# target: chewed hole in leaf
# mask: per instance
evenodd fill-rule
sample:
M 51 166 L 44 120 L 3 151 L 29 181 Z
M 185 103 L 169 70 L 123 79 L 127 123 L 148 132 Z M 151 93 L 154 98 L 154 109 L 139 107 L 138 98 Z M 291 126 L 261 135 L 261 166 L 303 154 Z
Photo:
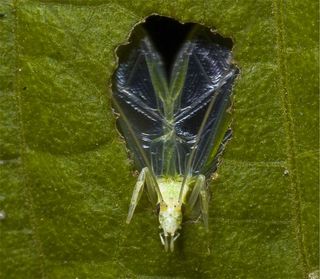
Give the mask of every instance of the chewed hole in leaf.
M 113 98 L 119 105 L 116 109 L 120 114 L 117 124 L 119 130 L 127 142 L 127 146 L 135 162 L 135 167 L 140 171 L 144 166 L 152 169 L 156 175 L 171 174 L 177 174 L 184 175 L 187 171 L 194 174 L 203 173 L 208 176 L 216 169 L 217 161 L 217 154 L 221 154 L 226 141 L 232 136 L 228 128 L 230 119 L 228 109 L 231 105 L 233 83 L 238 73 L 238 69 L 233 62 L 232 55 L 233 39 L 223 37 L 209 28 L 195 23 L 181 23 L 171 18 L 154 15 L 137 25 L 131 32 L 128 44 L 122 45 L 117 49 L 118 67 L 113 78 Z M 199 137 L 208 138 L 201 141 Z M 197 151 L 191 155 L 193 148 Z M 187 166 L 190 161 L 192 166 Z
M 207 211 L 209 194 L 206 186 L 206 180 L 217 168 L 219 159 L 227 141 L 231 138 L 230 123 L 230 110 L 233 84 L 239 70 L 232 61 L 232 41 L 212 32 L 209 28 L 193 23 L 182 24 L 172 19 L 156 16 L 152 16 L 135 28 L 131 35 L 129 44 L 118 48 L 119 62 L 113 81 L 113 105 L 118 114 L 117 125 L 125 140 L 136 167 L 140 173 L 131 200 L 127 221 L 129 224 L 145 184 L 153 205 L 160 204 L 159 216 L 161 241 L 167 251 L 169 246 L 173 252 L 175 241 L 178 237 L 184 217 L 181 204 L 186 204 L 191 216 L 193 212 L 202 215 L 204 224 L 208 225 Z
M 120 60 L 125 59 L 126 55 L 135 44 L 135 42 L 139 37 L 141 28 L 146 30 L 152 41 L 154 46 L 161 56 L 164 63 L 167 75 L 169 74 L 177 54 L 179 50 L 192 30 L 197 27 L 203 30 L 213 43 L 216 43 L 232 51 L 233 43 L 232 38 L 226 38 L 214 31 L 210 32 L 210 28 L 199 24 L 190 22 L 182 23 L 172 18 L 158 15 L 153 15 L 146 18 L 144 22 L 136 26 L 132 31 L 129 39 L 130 45 L 120 46 L 117 51 L 118 56 Z

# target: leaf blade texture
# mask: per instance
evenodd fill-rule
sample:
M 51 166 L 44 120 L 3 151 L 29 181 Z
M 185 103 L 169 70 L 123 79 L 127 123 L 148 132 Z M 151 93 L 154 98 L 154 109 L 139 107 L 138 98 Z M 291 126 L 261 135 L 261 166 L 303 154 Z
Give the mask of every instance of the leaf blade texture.
M 6 218 L 0 221 L 1 238 L 0 243 L 0 278 L 144 278 L 175 277 L 184 278 L 304 278 L 318 270 L 318 131 L 318 29 L 314 27 L 318 18 L 318 7 L 315 1 L 179 1 L 166 2 L 162 1 L 13 1 L 1 1 L 0 34 L 1 38 L 0 93 L 0 153 L 0 209 L 6 213 Z M 136 178 L 132 176 L 124 145 L 117 134 L 105 83 L 116 67 L 114 49 L 125 41 L 133 26 L 151 13 L 163 14 L 183 21 L 202 22 L 225 36 L 234 38 L 235 45 L 234 52 L 236 62 L 241 66 L 241 76 L 235 92 L 233 123 L 234 136 L 227 148 L 217 181 L 212 182 L 213 196 L 210 209 L 209 233 L 199 226 L 185 225 L 183 241 L 189 245 L 170 257 L 165 255 L 156 236 L 155 220 L 147 201 L 137 211 L 135 222 L 128 228 L 125 224 L 128 201 Z

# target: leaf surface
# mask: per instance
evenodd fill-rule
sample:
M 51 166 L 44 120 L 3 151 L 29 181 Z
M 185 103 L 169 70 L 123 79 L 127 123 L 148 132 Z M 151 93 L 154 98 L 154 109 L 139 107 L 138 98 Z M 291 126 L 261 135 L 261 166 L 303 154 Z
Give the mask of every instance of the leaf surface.
M 65 1 L 1 0 L 0 8 L 0 211 L 7 216 L 0 221 L 0 278 L 254 278 L 306 278 L 318 273 L 318 238 L 318 141 L 318 6 L 316 1 L 273 0 L 205 1 L 71 0 Z M 186 224 L 176 252 L 172 254 L 165 253 L 158 237 L 158 222 L 145 195 L 129 227 L 124 223 L 135 179 L 123 142 L 116 130 L 110 102 L 110 78 L 116 66 L 115 48 L 125 41 L 134 25 L 152 13 L 173 17 L 184 22 L 199 22 L 216 29 L 222 36 L 234 38 L 234 58 L 241 71 L 234 91 L 233 138 L 224 153 L 218 179 L 211 182 L 210 225 L 208 233 L 200 224 Z

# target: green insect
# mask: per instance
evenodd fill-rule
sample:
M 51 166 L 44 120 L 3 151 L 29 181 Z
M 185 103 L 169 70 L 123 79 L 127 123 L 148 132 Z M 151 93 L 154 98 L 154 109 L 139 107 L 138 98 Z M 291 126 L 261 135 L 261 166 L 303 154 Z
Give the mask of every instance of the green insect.
M 193 28 L 186 40 L 179 50 L 169 74 L 165 70 L 163 59 L 157 51 L 145 30 L 141 30 L 135 43 L 130 49 L 126 46 L 127 53 L 120 58 L 118 67 L 114 75 L 113 88 L 113 105 L 118 114 L 117 124 L 119 129 L 126 141 L 129 150 L 133 156 L 135 166 L 140 172 L 132 196 L 126 223 L 130 222 L 143 191 L 145 187 L 150 200 L 158 209 L 158 216 L 161 230 L 160 239 L 166 250 L 173 250 L 175 241 L 180 234 L 181 225 L 184 218 L 201 215 L 205 226 L 208 226 L 208 216 L 209 192 L 206 181 L 217 169 L 219 158 L 228 140 L 231 136 L 230 123 L 230 114 L 232 87 L 238 71 L 232 60 L 232 53 L 229 49 L 212 41 L 207 31 L 202 28 Z

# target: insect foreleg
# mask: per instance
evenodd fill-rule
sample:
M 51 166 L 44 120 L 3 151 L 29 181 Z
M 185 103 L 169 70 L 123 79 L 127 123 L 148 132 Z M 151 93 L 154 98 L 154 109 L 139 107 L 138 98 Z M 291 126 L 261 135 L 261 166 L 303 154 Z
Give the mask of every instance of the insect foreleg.
M 200 174 L 196 179 L 195 185 L 187 203 L 189 209 L 191 212 L 196 202 L 199 197 L 200 192 L 203 187 L 205 187 L 205 176 Z
M 144 185 L 146 181 L 146 175 L 148 172 L 148 168 L 146 167 L 144 168 L 143 168 L 139 175 L 133 191 L 129 208 L 129 210 L 126 222 L 127 223 L 129 224 L 131 220 L 135 209 L 141 197 L 143 191 Z

